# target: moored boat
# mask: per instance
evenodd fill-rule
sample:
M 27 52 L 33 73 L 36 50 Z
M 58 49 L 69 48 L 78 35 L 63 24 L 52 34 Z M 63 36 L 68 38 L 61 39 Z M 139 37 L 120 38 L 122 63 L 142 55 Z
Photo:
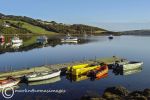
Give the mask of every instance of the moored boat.
M 11 40 L 12 44 L 16 44 L 24 42 L 23 41 L 23 40 L 16 36 L 14 36 Z
M 107 37 L 110 39 L 113 39 L 113 35 L 111 35 Z
M 2 35 L 0 35 L 0 42 L 4 42 L 5 41 L 5 37 Z
M 128 63 L 116 66 L 117 69 L 122 70 L 130 70 L 138 68 L 142 66 L 143 64 L 143 62 L 133 61 L 129 61 Z
M 77 69 L 84 68 L 89 66 L 89 64 L 78 64 L 80 65 L 76 65 L 67 67 L 67 73 L 71 73 L 73 70 Z
M 102 65 L 104 66 L 101 66 L 93 70 L 89 71 L 87 75 L 91 77 L 100 78 L 104 75 L 108 73 L 108 66 L 106 65 Z
M 6 88 L 7 87 L 11 87 L 16 85 L 21 81 L 19 79 L 11 78 L 7 78 L 9 79 L 0 80 L 0 89 Z
M 25 77 L 27 81 L 37 81 L 49 79 L 59 76 L 60 76 L 61 71 L 59 70 L 54 70 L 51 72 L 39 72 L 33 73 L 29 75 L 26 75 Z
M 41 44 L 46 43 L 48 42 L 48 40 L 47 36 L 39 36 L 38 38 L 37 36 L 37 41 L 36 39 L 37 43 L 43 43 Z
M 72 42 L 77 43 L 78 42 L 78 38 L 76 37 L 72 37 L 69 33 L 65 38 L 61 39 L 61 42 Z
M 29 82 L 28 85 L 41 85 L 54 83 L 60 81 L 62 79 L 58 76 L 55 77 L 50 79 L 39 81 L 37 81 Z
M 90 65 L 89 63 L 89 65 L 83 68 L 73 69 L 72 71 L 72 75 L 80 75 L 87 74 L 88 71 L 95 69 L 101 66 L 99 65 Z

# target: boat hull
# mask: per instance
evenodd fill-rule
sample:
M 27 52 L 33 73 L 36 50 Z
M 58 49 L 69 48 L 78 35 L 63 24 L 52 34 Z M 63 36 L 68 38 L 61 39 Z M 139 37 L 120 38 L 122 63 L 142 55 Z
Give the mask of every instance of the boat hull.
M 41 76 L 30 77 L 26 77 L 27 81 L 39 81 L 53 78 L 59 76 L 60 76 L 61 71 L 59 71 L 54 73 L 53 73 Z
M 105 67 L 107 68 L 103 70 L 98 72 L 96 75 L 96 78 L 100 78 L 104 75 L 108 73 L 108 67 Z
M 69 73 L 73 71 L 74 69 L 78 69 L 87 67 L 89 64 L 79 64 L 81 65 L 70 66 L 72 67 L 67 67 L 67 73 Z
M 143 62 L 138 62 L 136 63 L 130 63 L 120 66 L 120 69 L 123 70 L 130 70 L 140 68 L 143 64 Z
M 12 40 L 13 45 L 14 44 L 18 44 L 24 42 L 21 40 Z
M 0 84 L 0 89 L 1 89 L 14 86 L 18 84 L 20 81 L 21 80 L 16 80 L 14 81 L 13 81 L 9 83 L 3 84 L 4 85 Z
M 84 68 L 77 69 L 73 69 L 72 74 L 73 75 L 80 75 L 87 74 L 88 71 L 89 73 L 89 71 L 97 68 L 101 66 L 97 65 L 95 66 L 91 66 Z

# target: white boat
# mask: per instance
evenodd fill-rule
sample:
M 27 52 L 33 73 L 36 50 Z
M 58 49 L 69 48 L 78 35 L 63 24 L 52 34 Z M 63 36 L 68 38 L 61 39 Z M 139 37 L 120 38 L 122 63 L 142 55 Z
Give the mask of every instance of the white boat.
M 21 81 L 19 79 L 9 78 L 10 79 L 0 80 L 0 89 L 6 88 L 7 87 L 11 87 L 16 85 Z
M 44 80 L 52 78 L 59 76 L 60 76 L 61 71 L 59 70 L 54 70 L 56 71 L 48 72 L 38 72 L 28 75 L 27 75 L 24 77 L 28 80 L 26 81 L 37 81 Z
M 139 62 L 132 61 L 128 62 L 128 63 L 116 66 L 117 69 L 124 70 L 130 70 L 140 68 L 143 64 L 143 62 Z
M 61 39 L 61 42 L 73 42 L 77 43 L 78 42 L 78 38 L 76 37 L 72 37 L 69 33 L 65 38 Z
M 16 36 L 11 39 L 12 44 L 16 44 L 21 43 L 24 41 L 20 39 L 18 39 L 20 38 Z
M 29 82 L 28 85 L 41 85 L 54 83 L 60 81 L 62 79 L 58 76 L 50 79 L 39 81 L 37 81 Z
M 141 67 L 129 70 L 125 70 L 113 69 L 113 73 L 116 75 L 129 75 L 141 72 L 142 70 L 142 65 Z

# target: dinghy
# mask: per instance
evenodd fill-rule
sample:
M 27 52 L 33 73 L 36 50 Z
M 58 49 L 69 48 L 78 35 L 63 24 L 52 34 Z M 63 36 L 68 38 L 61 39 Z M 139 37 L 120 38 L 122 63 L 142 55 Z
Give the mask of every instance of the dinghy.
M 17 79 L 10 77 L 12 78 L 3 79 L 5 80 L 0 80 L 0 89 L 1 89 L 14 86 L 18 84 L 20 81 L 21 80 Z
M 54 70 L 51 72 L 39 72 L 28 75 L 25 76 L 26 80 L 29 81 L 37 81 L 49 79 L 59 76 L 60 76 L 61 71 L 59 70 Z

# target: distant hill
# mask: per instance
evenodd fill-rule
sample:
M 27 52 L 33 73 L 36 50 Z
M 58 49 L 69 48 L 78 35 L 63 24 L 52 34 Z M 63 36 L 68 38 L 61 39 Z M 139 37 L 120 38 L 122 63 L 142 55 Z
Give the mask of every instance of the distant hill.
M 150 35 L 150 30 L 134 30 L 130 31 L 126 31 L 120 33 L 123 35 Z
M 107 34 L 115 34 L 115 33 L 108 31 L 104 29 L 87 25 L 80 24 L 66 25 L 68 24 L 58 23 L 54 21 L 45 21 L 38 19 L 34 19 L 29 17 L 23 16 L 6 15 L 0 13 L 0 34 L 68 34 L 66 33 L 75 34 Z

